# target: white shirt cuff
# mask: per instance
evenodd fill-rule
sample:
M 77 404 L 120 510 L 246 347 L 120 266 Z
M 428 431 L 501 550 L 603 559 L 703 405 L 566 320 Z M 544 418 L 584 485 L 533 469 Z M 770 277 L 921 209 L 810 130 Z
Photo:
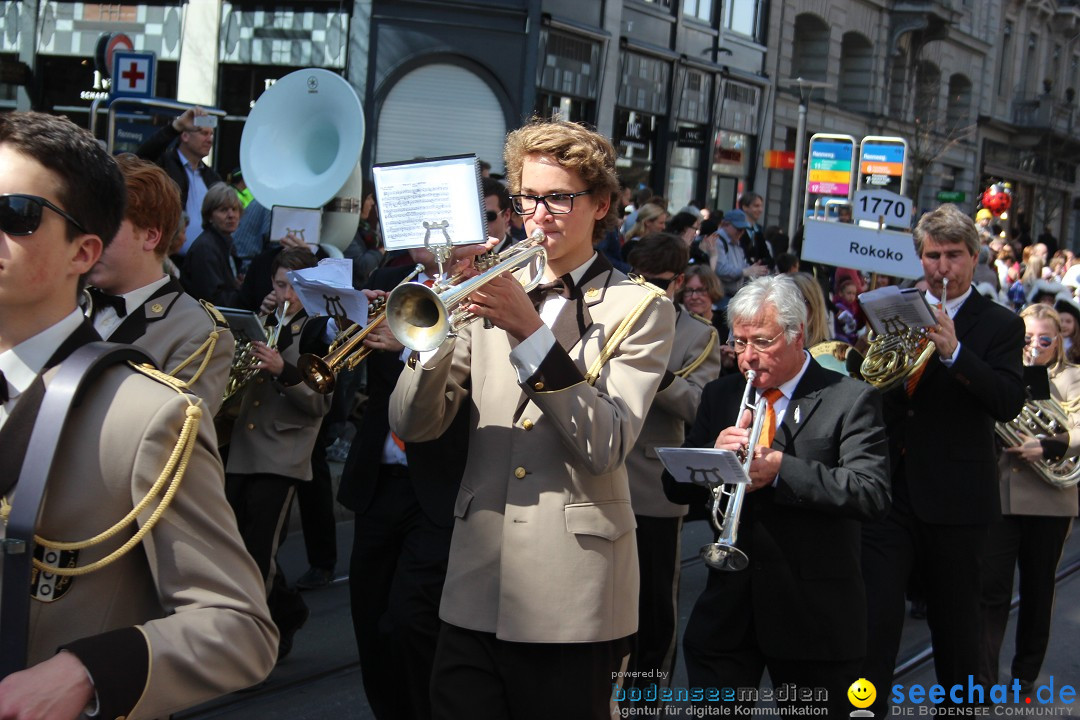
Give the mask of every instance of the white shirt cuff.
M 942 363 L 947 367 L 951 367 L 956 360 L 960 351 L 961 346 L 961 342 L 958 342 L 954 351 L 950 357 L 946 358 L 942 358 Z
M 510 352 L 510 361 L 517 370 L 519 383 L 523 383 L 538 372 L 541 364 L 556 342 L 551 329 L 543 325 Z

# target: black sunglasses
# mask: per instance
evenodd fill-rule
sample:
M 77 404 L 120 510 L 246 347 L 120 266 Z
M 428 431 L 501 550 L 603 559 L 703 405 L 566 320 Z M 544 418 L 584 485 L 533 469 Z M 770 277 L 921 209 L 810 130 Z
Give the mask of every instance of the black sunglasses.
M 491 210 L 486 210 L 486 218 L 488 223 L 492 223 L 495 222 L 499 215 L 499 213 L 495 211 Z
M 82 232 L 89 234 L 88 230 L 68 213 L 45 198 L 26 194 L 2 194 L 0 198 L 0 231 L 10 236 L 28 236 L 37 231 L 41 222 L 43 208 L 48 208 L 55 212 L 73 225 Z

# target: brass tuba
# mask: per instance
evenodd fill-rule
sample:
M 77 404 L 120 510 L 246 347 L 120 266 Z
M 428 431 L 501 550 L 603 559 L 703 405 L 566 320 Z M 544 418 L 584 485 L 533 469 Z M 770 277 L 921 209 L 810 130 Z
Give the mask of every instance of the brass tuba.
M 1023 444 L 1025 436 L 1039 439 L 1062 434 L 1067 435 L 1069 430 L 1068 413 L 1078 411 L 1080 403 L 1066 403 L 1066 408 L 1052 398 L 1031 400 L 1026 403 L 1017 417 L 1006 423 L 999 422 L 995 424 L 996 433 L 1008 447 L 1017 447 Z M 1080 457 L 1072 456 L 1054 460 L 1043 459 L 1030 463 L 1033 470 L 1045 481 L 1052 486 L 1061 489 L 1070 488 L 1080 483 Z M 1029 364 L 1033 364 L 1034 355 L 1031 356 Z
M 478 318 L 466 310 L 469 295 L 505 272 L 525 267 L 538 260 L 534 274 L 522 285 L 527 292 L 537 286 L 542 278 L 546 263 L 546 251 L 542 246 L 545 236 L 542 230 L 536 229 L 530 237 L 485 260 L 477 260 L 483 271 L 478 275 L 464 280 L 460 274 L 445 280 L 440 280 L 430 287 L 416 283 L 405 283 L 398 286 L 389 294 L 386 304 L 386 318 L 392 332 L 404 346 L 420 352 L 436 349 L 449 337 Z

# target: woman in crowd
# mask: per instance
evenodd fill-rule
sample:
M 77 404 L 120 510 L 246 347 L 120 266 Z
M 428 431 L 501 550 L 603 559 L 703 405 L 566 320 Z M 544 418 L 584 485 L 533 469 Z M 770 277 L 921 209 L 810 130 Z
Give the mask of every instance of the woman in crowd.
M 624 261 L 628 258 L 629 253 L 640 238 L 651 233 L 663 231 L 669 216 L 667 211 L 663 206 L 650 202 L 639 207 L 636 221 L 626 235 L 627 240 L 622 247 L 622 257 Z
M 1075 301 L 1060 295 L 1054 306 L 1058 313 L 1063 337 L 1066 360 L 1071 363 L 1080 363 L 1080 306 Z
M 1078 511 L 1077 486 L 1063 487 L 1049 483 L 1034 468 L 1040 461 L 1054 462 L 1080 453 L 1080 415 L 1075 410 L 1080 401 L 1080 368 L 1066 361 L 1059 313 L 1048 306 L 1039 304 L 1024 309 L 1020 314 L 1025 324 L 1024 364 L 1047 367 L 1052 398 L 1065 409 L 1067 427 L 1059 434 L 1038 439 L 1021 434 L 1021 444 L 1005 448 L 999 459 L 1000 494 L 1003 518 L 991 525 L 984 560 L 982 595 L 983 634 L 979 669 L 981 682 L 987 685 L 997 683 L 1000 648 L 1006 631 L 1013 589 L 1014 572 L 1019 568 L 1020 596 L 1015 649 L 1010 668 L 1011 678 L 1019 683 L 1020 694 L 1030 694 L 1039 675 L 1049 641 L 1055 590 L 1055 574 L 1072 521 Z
M 238 227 L 242 211 L 241 203 L 235 191 L 225 183 L 218 183 L 211 187 L 204 198 L 201 211 L 203 231 L 190 246 L 181 271 L 181 282 L 187 292 L 197 299 L 206 300 L 220 307 L 238 307 L 242 305 L 238 275 L 238 261 L 232 241 L 232 235 Z
M 828 313 L 823 292 L 819 283 L 809 273 L 799 272 L 791 274 L 792 279 L 796 282 L 806 301 L 808 312 L 808 316 L 804 343 L 805 347 L 809 348 L 832 337 L 833 322 Z

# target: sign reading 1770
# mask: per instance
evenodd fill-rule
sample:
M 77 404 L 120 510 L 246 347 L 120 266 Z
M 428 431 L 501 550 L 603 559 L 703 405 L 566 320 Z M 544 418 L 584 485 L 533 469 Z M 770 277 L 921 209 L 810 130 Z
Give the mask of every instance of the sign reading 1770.
M 887 190 L 874 189 L 872 190 L 861 190 L 856 193 L 853 206 L 853 216 L 856 221 L 870 221 L 875 227 L 879 224 L 889 227 L 910 228 L 912 211 L 912 201 L 908 198 Z

